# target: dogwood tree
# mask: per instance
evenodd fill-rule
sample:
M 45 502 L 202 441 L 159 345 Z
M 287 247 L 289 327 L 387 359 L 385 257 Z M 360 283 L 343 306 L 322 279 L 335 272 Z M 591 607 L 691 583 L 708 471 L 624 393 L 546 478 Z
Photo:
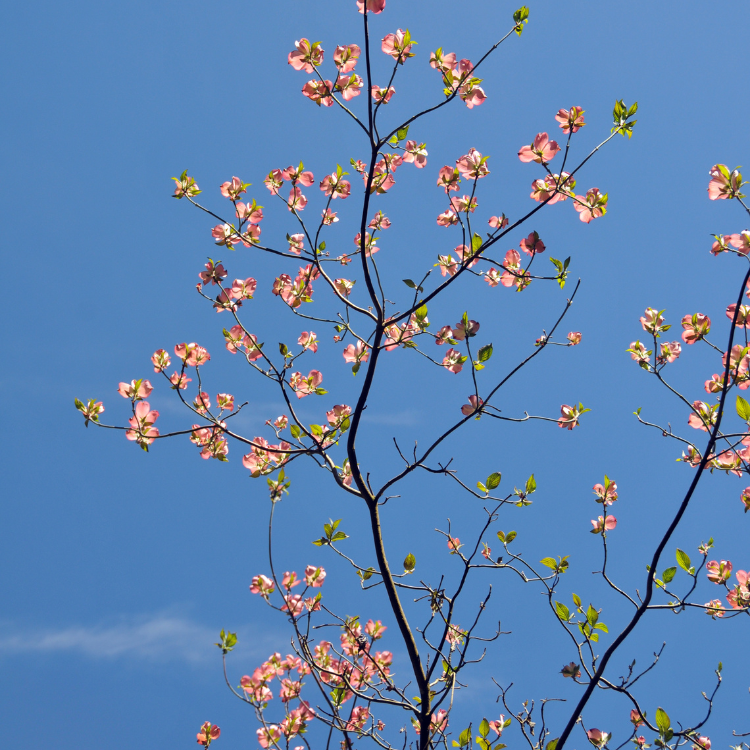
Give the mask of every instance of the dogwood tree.
M 506 31 L 492 47 L 464 56 L 438 47 L 420 58 L 434 70 L 434 104 L 403 119 L 388 118 L 390 101 L 409 95 L 395 81 L 404 66 L 420 64 L 411 32 L 388 20 L 384 0 L 345 0 L 343 12 L 361 13 L 362 36 L 328 50 L 304 37 L 295 41 L 286 61 L 299 73 L 309 118 L 328 107 L 361 137 L 361 150 L 318 176 L 304 166 L 270 164 L 259 194 L 243 177 L 233 176 L 203 197 L 198 176 L 184 172 L 175 179 L 174 196 L 202 211 L 215 250 L 197 273 L 197 292 L 218 317 L 226 351 L 253 376 L 251 389 L 283 400 L 284 414 L 268 413 L 264 434 L 244 434 L 235 427 L 248 395 L 228 393 L 211 377 L 209 349 L 196 342 L 166 345 L 151 356 L 156 386 L 145 371 L 116 389 L 130 410 L 117 424 L 104 423 L 102 400 L 75 401 L 87 424 L 118 431 L 146 452 L 169 437 L 189 439 L 199 457 L 228 463 L 251 477 L 268 506 L 268 566 L 248 580 L 249 591 L 290 627 L 291 649 L 255 665 L 236 666 L 226 658 L 238 641 L 234 633 L 222 630 L 218 642 L 228 686 L 256 715 L 258 745 L 279 750 L 339 742 L 346 749 L 366 740 L 382 748 L 445 746 L 501 750 L 513 731 L 534 750 L 556 750 L 584 739 L 596 747 L 712 747 L 706 727 L 721 680 L 720 663 L 701 715 L 669 716 L 662 707 L 650 712 L 639 697 L 639 681 L 659 660 L 617 677 L 607 665 L 636 627 L 658 610 L 713 617 L 717 625 L 750 612 L 750 575 L 727 560 L 713 560 L 713 540 L 702 540 L 689 552 L 675 546 L 675 534 L 705 471 L 750 474 L 750 403 L 735 392 L 750 388 L 750 305 L 743 304 L 750 269 L 726 309 L 729 327 L 714 334 L 709 316 L 699 312 L 681 317 L 682 334 L 671 337 L 664 311 L 649 307 L 640 319 L 640 335 L 626 347 L 633 361 L 671 393 L 689 428 L 678 433 L 638 412 L 638 421 L 675 441 L 691 475 L 683 498 L 652 552 L 640 589 L 628 590 L 608 564 L 608 547 L 626 533 L 612 511 L 618 499 L 617 478 L 605 476 L 593 486 L 591 532 L 602 546 L 601 580 L 630 611 L 622 627 L 611 631 L 601 617 L 607 601 L 589 601 L 583 577 L 575 582 L 582 595 L 561 592 L 561 583 L 576 575 L 567 554 L 537 560 L 517 551 L 509 514 L 528 507 L 537 488 L 535 476 L 504 480 L 499 469 L 476 481 L 450 458 L 479 420 L 505 422 L 547 421 L 550 429 L 577 430 L 587 409 L 581 401 L 560 404 L 559 414 L 530 414 L 505 395 L 510 385 L 554 347 L 576 347 L 584 335 L 565 324 L 580 285 L 569 278 L 571 258 L 553 258 L 553 241 L 543 239 L 533 225 L 539 211 L 574 210 L 584 225 L 606 215 L 607 190 L 585 183 L 585 165 L 605 144 L 633 133 L 637 105 L 615 101 L 610 128 L 588 152 L 578 149 L 575 136 L 586 126 L 585 102 L 570 103 L 532 127 L 526 144 L 478 144 L 446 165 L 433 164 L 419 125 L 451 106 L 481 107 L 487 97 L 482 76 L 492 77 L 494 54 L 503 43 L 520 43 L 530 12 L 523 6 L 508 18 Z M 548 703 L 555 695 L 515 696 L 499 681 L 496 695 L 503 707 L 471 706 L 473 723 L 458 726 L 450 715 L 477 664 L 502 632 L 488 617 L 491 589 L 469 615 L 464 601 L 468 578 L 480 570 L 497 577 L 512 576 L 547 601 L 550 627 L 569 639 L 557 669 L 579 687 L 576 704 Z M 323 472 L 332 488 L 365 508 L 368 524 L 352 530 L 343 519 L 324 521 L 312 544 L 349 565 L 363 591 L 385 592 L 383 616 L 365 619 L 330 607 L 325 594 L 326 567 L 313 561 L 299 574 L 273 555 L 274 512 L 288 492 L 303 492 L 306 472 Z M 433 390 L 439 399 L 445 378 L 463 378 L 466 397 L 453 405 L 450 424 L 435 424 L 428 445 L 392 446 L 402 465 L 388 476 L 357 442 L 374 389 L 401 386 L 384 380 L 382 360 L 399 357 L 419 359 L 424 369 L 416 388 Z M 485 508 L 482 525 L 459 533 L 450 522 L 436 533 L 451 572 L 419 569 L 414 553 L 400 561 L 390 549 L 380 519 L 399 510 L 399 488 L 420 472 L 443 478 L 460 494 Z M 425 188 L 445 195 L 437 221 L 446 239 L 417 279 L 395 277 L 379 259 L 400 252 L 398 229 L 388 217 L 383 196 L 399 194 L 398 174 L 416 168 Z M 489 340 L 471 310 L 472 285 L 487 286 L 497 294 L 523 293 L 533 282 L 559 297 L 559 308 L 518 362 L 498 361 L 503 342 Z M 528 210 L 516 216 L 483 209 L 485 185 L 494 179 L 486 147 L 509 149 L 529 168 Z M 718 364 L 703 386 L 704 400 L 681 394 L 670 382 L 670 369 L 694 345 L 712 348 Z M 719 164 L 711 169 L 708 198 L 736 201 L 746 210 L 740 172 Z M 613 714 L 588 707 L 596 693 L 622 695 L 629 703 L 630 733 L 612 742 Z M 253 316 L 254 297 L 274 295 L 280 312 L 297 320 L 299 334 L 276 345 L 277 320 Z M 287 208 L 290 228 L 282 245 L 265 241 L 261 194 Z M 182 427 L 162 432 L 156 398 L 159 384 L 183 405 L 188 418 Z M 711 253 L 749 257 L 750 231 L 716 235 Z M 348 403 L 326 389 L 329 372 L 350 368 L 357 391 Z M 278 276 L 255 279 L 252 260 L 261 252 L 278 259 Z M 330 231 L 343 215 L 357 215 L 358 232 L 343 245 Z M 205 721 L 196 737 L 206 747 L 220 738 L 220 727 Z M 304 419 L 299 405 L 307 398 L 316 402 L 317 424 Z M 750 486 L 741 493 L 737 512 L 750 510 Z M 454 307 L 457 288 L 466 304 Z

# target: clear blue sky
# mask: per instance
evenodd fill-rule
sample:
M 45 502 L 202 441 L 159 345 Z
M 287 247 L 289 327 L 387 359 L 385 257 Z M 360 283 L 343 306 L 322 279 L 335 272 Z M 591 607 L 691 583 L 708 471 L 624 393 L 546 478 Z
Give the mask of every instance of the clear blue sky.
M 117 434 L 83 428 L 72 398 L 103 398 L 108 419 L 126 419 L 126 403 L 115 393 L 118 381 L 149 376 L 152 351 L 198 340 L 212 352 L 210 392 L 226 390 L 249 402 L 243 427 L 250 436 L 281 411 L 276 395 L 262 389 L 223 349 L 220 320 L 193 292 L 207 255 L 224 258 L 232 275 L 257 277 L 262 291 L 252 313 L 261 339 L 300 331 L 268 293 L 273 278 L 290 264 L 212 247 L 209 222 L 171 198 L 171 176 L 189 168 L 212 206 L 222 206 L 217 185 L 235 174 L 254 184 L 250 195 L 271 206 L 262 178 L 271 169 L 303 161 L 318 177 L 365 154 L 362 138 L 338 111 L 317 108 L 298 93 L 306 78 L 285 63 L 295 38 L 321 40 L 329 58 L 336 44 L 362 42 L 353 0 L 94 3 L 29 0 L 2 8 L 3 179 L 0 185 L 7 290 L 2 298 L 4 351 L 10 355 L 1 383 L 13 406 L 3 431 L 4 496 L 0 588 L 0 700 L 8 747 L 69 749 L 192 746 L 198 726 L 207 719 L 222 726 L 221 750 L 254 744 L 254 718 L 223 687 L 214 641 L 221 627 L 238 631 L 241 643 L 230 666 L 234 682 L 274 650 L 286 651 L 290 634 L 246 590 L 253 574 L 265 571 L 266 488 L 247 478 L 234 447 L 229 465 L 202 461 L 185 438 L 161 443 L 147 456 Z M 598 186 L 611 197 L 608 216 L 585 227 L 568 204 L 549 208 L 534 224 L 554 258 L 572 257 L 571 271 L 584 282 L 565 328 L 584 333 L 580 348 L 550 351 L 505 393 L 503 412 L 557 415 L 560 403 L 581 400 L 593 410 L 572 434 L 543 423 L 507 426 L 483 418 L 440 458 L 456 456 L 469 483 L 499 469 L 509 487 L 535 472 L 539 486 L 534 505 L 504 520 L 531 558 L 570 553 L 573 567 L 563 587 L 605 608 L 602 619 L 614 626 L 624 614 L 587 571 L 598 569 L 598 540 L 587 533 L 595 509 L 589 488 L 607 472 L 621 486 L 612 556 L 628 586 L 643 585 L 646 556 L 691 478 L 690 470 L 674 461 L 677 447 L 634 423 L 633 409 L 687 431 L 685 409 L 652 384 L 625 354 L 645 306 L 666 308 L 670 323 L 699 310 L 720 322 L 740 280 L 737 258 L 709 256 L 710 233 L 741 231 L 747 223 L 734 207 L 707 201 L 708 167 L 717 162 L 747 164 L 748 83 L 733 39 L 750 24 L 750 9 L 739 3 L 571 2 L 534 2 L 523 38 L 510 38 L 482 70 L 488 102 L 471 112 L 459 103 L 411 131 L 430 151 L 427 170 L 405 168 L 396 190 L 379 204 L 393 220 L 380 255 L 399 295 L 402 277 L 414 277 L 458 241 L 433 223 L 445 200 L 434 184 L 437 169 L 474 147 L 492 157 L 478 212 L 516 216 L 529 206 L 528 189 L 537 169 L 518 163 L 515 152 L 541 130 L 555 131 L 558 108 L 583 105 L 589 125 L 580 133 L 579 155 L 608 133 L 613 100 L 639 101 L 639 120 L 633 140 L 616 139 L 584 169 L 578 187 Z M 748 652 L 740 638 L 744 622 L 714 623 L 703 615 L 654 616 L 628 643 L 614 673 L 635 657 L 641 665 L 667 639 L 664 662 L 640 693 L 651 716 L 659 704 L 686 723 L 694 717 L 720 658 L 727 666 L 710 735 L 723 748 L 747 711 Z M 500 576 L 488 622 L 500 619 L 506 631 L 465 692 L 460 717 L 476 721 L 497 711 L 491 677 L 516 684 L 515 700 L 576 695 L 556 672 L 572 657 L 533 593 Z M 372 21 L 374 39 L 407 26 L 420 46 L 396 84 L 393 119 L 440 96 L 439 80 L 426 61 L 438 45 L 473 59 L 508 30 L 514 5 L 484 0 L 465 6 L 443 0 L 388 0 L 387 12 Z M 435 372 L 400 350 L 387 361 L 361 445 L 376 473 L 396 466 L 390 439 L 426 441 L 471 392 L 467 377 Z M 356 596 L 356 579 L 310 542 L 328 517 L 340 518 L 366 558 L 370 553 L 359 509 L 316 476 L 294 467 L 292 494 L 280 507 L 279 567 L 300 570 L 310 561 L 330 569 L 326 591 L 339 611 L 388 620 L 377 599 Z M 515 362 L 559 310 L 567 293 L 538 283 L 522 295 L 479 285 L 462 287 L 430 316 L 438 324 L 455 323 L 466 308 L 495 346 L 494 373 Z M 482 509 L 447 486 L 421 477 L 405 487 L 384 520 L 392 560 L 414 551 L 423 573 L 452 564 L 433 529 L 451 516 L 458 536 L 468 536 Z M 747 523 L 738 499 L 743 480 L 708 476 L 674 545 L 690 551 L 713 534 L 717 555 L 747 569 Z M 353 382 L 326 330 L 318 356 L 331 396 L 302 410 L 313 421 L 331 404 L 352 399 Z M 690 349 L 673 367 L 675 382 L 691 398 L 701 398 L 703 380 L 716 371 L 715 357 Z M 612 700 L 586 719 L 625 740 L 627 705 Z M 171 392 L 161 385 L 150 400 L 167 428 L 185 424 Z M 357 198 L 349 200 L 330 236 L 345 251 L 351 250 Z M 288 213 L 269 207 L 263 237 L 278 244 L 292 228 Z M 395 637 L 383 643 L 394 650 L 401 675 L 407 670 Z M 386 58 L 376 51 L 376 79 L 385 82 Z M 479 577 L 470 597 L 478 601 L 491 579 Z

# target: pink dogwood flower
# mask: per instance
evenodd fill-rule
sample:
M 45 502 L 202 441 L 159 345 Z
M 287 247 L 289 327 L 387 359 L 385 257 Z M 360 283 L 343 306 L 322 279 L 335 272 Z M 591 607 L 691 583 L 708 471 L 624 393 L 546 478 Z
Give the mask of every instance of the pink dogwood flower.
M 326 176 L 320 184 L 320 188 L 326 196 L 330 196 L 334 199 L 340 197 L 344 199 L 350 195 L 351 187 L 349 181 L 342 179 L 343 172 L 337 172 Z
M 454 71 L 457 65 L 456 54 L 454 53 L 444 53 L 441 47 L 436 50 L 437 51 L 431 53 L 429 62 L 430 66 L 444 73 L 448 71 Z
M 612 505 L 618 498 L 617 486 L 616 482 L 605 476 L 605 485 L 599 484 L 594 485 L 593 491 L 596 496 L 596 502 L 608 506 Z
M 334 223 L 339 221 L 337 214 L 329 209 L 324 209 L 322 216 L 322 225 L 331 225 Z
M 357 364 L 367 362 L 369 358 L 369 348 L 362 341 L 358 341 L 356 345 L 352 344 L 348 345 L 343 351 L 343 355 L 345 362 Z
M 571 406 L 563 404 L 561 407 L 561 417 L 558 421 L 558 426 L 566 429 L 571 430 L 579 424 L 578 420 L 582 414 L 591 410 L 583 407 L 579 402 L 578 406 Z
M 201 727 L 197 735 L 197 743 L 207 747 L 220 736 L 220 727 L 213 725 L 209 722 L 205 722 Z
M 312 393 L 315 393 L 323 379 L 322 374 L 316 370 L 311 370 L 307 377 L 298 372 L 293 373 L 290 379 L 290 386 L 296 393 L 298 398 L 302 398 Z
M 134 380 L 129 383 L 120 382 L 118 388 L 118 393 L 125 398 L 129 398 L 133 401 L 138 401 L 148 397 L 154 388 L 148 380 Z
M 598 188 L 592 188 L 587 191 L 585 199 L 580 196 L 576 196 L 574 200 L 574 208 L 579 214 L 579 218 L 582 222 L 589 223 L 594 219 L 601 217 L 606 214 L 608 198 L 608 194 L 601 194 Z
M 594 728 L 587 731 L 587 736 L 592 745 L 601 750 L 605 747 L 611 738 L 611 733 L 605 733 L 598 729 Z
M 490 172 L 486 164 L 488 157 L 483 157 L 475 148 L 470 148 L 469 153 L 459 158 L 456 162 L 456 166 L 462 177 L 471 180 L 480 179 L 489 174 Z
M 159 412 L 151 409 L 149 403 L 145 401 L 140 401 L 135 405 L 134 416 L 129 419 L 130 429 L 126 430 L 126 439 L 136 442 L 143 447 L 147 446 L 152 443 L 155 438 L 159 436 L 159 429 L 152 426 L 159 417 Z
M 295 50 L 289 53 L 288 58 L 288 63 L 296 70 L 303 70 L 307 73 L 313 73 L 315 68 L 322 64 L 324 56 L 324 50 L 320 47 L 320 43 L 316 42 L 311 44 L 308 39 L 304 38 L 295 42 Z
M 560 147 L 556 141 L 550 140 L 546 132 L 537 134 L 532 144 L 523 147 L 519 150 L 518 155 L 519 159 L 524 162 L 548 163 L 560 151 Z
M 586 124 L 583 117 L 584 111 L 581 107 L 573 106 L 570 110 L 560 109 L 555 117 L 558 122 L 563 133 L 567 134 L 571 132 L 575 133 Z
M 304 209 L 308 201 L 306 197 L 302 193 L 300 187 L 294 187 L 290 192 L 287 203 L 289 211 L 300 211 Z
M 649 307 L 640 319 L 641 324 L 644 330 L 658 337 L 660 333 L 667 330 L 671 327 L 664 324 L 664 319 L 662 312 Z
M 217 245 L 224 245 L 230 247 L 239 243 L 241 239 L 236 229 L 231 224 L 215 225 L 212 231 L 212 235 Z
M 389 102 L 396 91 L 393 85 L 386 89 L 373 84 L 371 88 L 371 93 L 372 97 L 376 102 L 386 104 Z
M 398 29 L 396 33 L 387 34 L 383 39 L 381 47 L 383 52 L 391 57 L 399 64 L 404 64 L 407 59 L 415 55 L 411 51 L 412 46 L 417 43 L 412 41 L 408 30 Z
M 681 324 L 683 328 L 682 338 L 685 343 L 691 345 L 705 337 L 710 332 L 711 326 L 711 321 L 708 316 L 700 313 L 691 315 L 685 315 L 682 319 Z
M 367 13 L 380 14 L 385 8 L 386 0 L 357 0 L 356 2 L 359 13 L 364 14 L 366 9 Z
M 303 86 L 302 91 L 303 95 L 313 101 L 316 105 L 330 107 L 333 103 L 332 93 L 333 91 L 333 83 L 329 80 L 310 80 Z
M 505 727 L 505 715 L 500 714 L 498 719 L 490 721 L 488 723 L 490 730 L 496 734 L 498 738 L 502 736 L 503 731 Z
M 200 272 L 199 276 L 204 287 L 209 283 L 213 285 L 219 284 L 228 275 L 224 267 L 220 262 L 216 264 L 209 258 L 209 262 L 205 265 L 206 271 Z
M 600 516 L 595 520 L 591 520 L 593 528 L 590 533 L 599 534 L 605 531 L 609 531 L 616 528 L 617 522 L 616 518 L 611 515 L 605 516 L 607 517 Z
M 738 327 L 750 328 L 750 305 L 744 304 L 740 306 L 735 325 Z M 726 309 L 726 315 L 730 320 L 734 319 L 735 313 L 737 307 L 736 303 L 731 303 Z
M 711 178 L 708 187 L 709 200 L 730 199 L 741 196 L 740 190 L 742 186 L 742 176 L 736 168 L 731 174 L 725 164 L 716 164 L 708 171 Z
M 323 585 L 326 575 L 324 568 L 311 565 L 307 565 L 305 572 L 305 584 L 310 587 L 320 587 Z
M 340 73 L 344 74 L 353 71 L 356 65 L 361 52 L 360 46 L 354 44 L 343 46 L 338 46 L 335 51 L 333 57 L 334 62 Z
M 706 564 L 707 576 L 708 580 L 716 584 L 723 584 L 731 577 L 732 569 L 732 565 L 731 561 L 727 561 L 721 560 L 720 562 L 714 561 L 710 561 Z
M 451 348 L 447 352 L 442 361 L 442 366 L 451 372 L 457 374 L 462 370 L 463 366 L 467 359 L 467 357 L 462 355 L 455 349 Z
M 388 229 L 391 225 L 391 221 L 385 216 L 381 210 L 376 213 L 371 221 L 368 226 L 374 230 Z
M 537 253 L 543 252 L 546 248 L 544 242 L 540 239 L 539 234 L 535 231 L 533 231 L 525 238 L 521 240 L 520 245 L 521 249 L 527 254 L 533 256 Z
M 503 213 L 500 217 L 496 216 L 492 216 L 488 221 L 489 226 L 496 229 L 501 229 L 507 226 L 509 222 L 509 220 Z
M 242 194 L 246 192 L 246 186 L 239 177 L 234 176 L 231 181 L 225 181 L 220 187 L 221 194 L 226 197 L 236 202 Z
M 349 101 L 353 98 L 359 95 L 364 84 L 363 79 L 355 73 L 352 73 L 348 75 L 340 75 L 336 83 L 336 89 L 342 93 L 342 97 L 345 101 Z
M 718 404 L 713 406 L 701 401 L 693 401 L 693 412 L 689 415 L 688 424 L 695 429 L 707 431 L 709 427 L 715 424 L 718 414 Z
M 314 353 L 317 352 L 318 346 L 318 342 L 316 335 L 312 330 L 307 332 L 302 332 L 299 337 L 297 343 L 302 347 L 304 351 L 310 350 Z
M 179 178 L 171 178 L 176 182 L 176 187 L 173 196 L 174 198 L 179 199 L 186 197 L 193 197 L 201 193 L 201 191 L 198 186 L 193 177 L 189 177 L 186 170 Z
M 672 363 L 681 355 L 681 345 L 677 342 L 665 342 L 660 345 L 660 351 L 656 358 L 656 363 L 659 364 Z
M 403 161 L 409 163 L 413 163 L 418 168 L 424 168 L 426 165 L 428 152 L 427 152 L 425 143 L 419 144 L 415 141 L 409 139 L 406 143 L 404 148 Z
M 581 332 L 570 332 L 567 336 L 568 342 L 569 340 L 569 345 L 573 346 L 578 345 L 581 341 L 582 336 Z
M 468 397 L 469 403 L 461 406 L 461 411 L 465 416 L 469 416 L 475 413 L 480 409 L 483 404 L 483 400 L 475 395 L 471 395 Z
M 459 549 L 463 546 L 460 542 L 460 539 L 457 537 L 449 537 L 448 540 L 447 545 L 450 551 L 450 554 L 457 554 Z

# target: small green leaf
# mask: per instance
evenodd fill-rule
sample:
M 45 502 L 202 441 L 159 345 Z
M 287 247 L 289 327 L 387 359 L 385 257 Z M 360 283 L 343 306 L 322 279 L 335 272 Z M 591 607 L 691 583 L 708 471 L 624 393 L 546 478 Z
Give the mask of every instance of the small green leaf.
M 681 568 L 687 572 L 691 573 L 691 561 L 689 556 L 682 550 L 678 548 L 676 551 L 676 557 L 678 564 Z
M 398 129 L 396 134 L 399 141 L 406 140 L 409 129 L 409 125 L 407 125 Z
M 411 573 L 415 570 L 416 562 L 415 556 L 411 553 L 409 553 L 404 560 L 404 568 L 407 573 Z
M 737 396 L 736 401 L 736 406 L 737 414 L 745 421 L 750 421 L 750 403 L 740 396 Z
M 665 583 L 669 583 L 673 580 L 676 573 L 677 569 L 676 567 L 671 567 L 662 572 L 662 579 Z
M 496 489 L 499 485 L 501 481 L 501 473 L 497 472 L 493 472 L 493 473 L 489 475 L 487 479 L 486 484 L 487 489 L 491 490 Z
M 574 602 L 576 606 L 580 608 L 582 603 L 580 598 L 577 594 L 573 593 L 572 596 Z
M 526 483 L 526 495 L 531 494 L 536 491 L 537 485 L 533 473 L 529 478 Z
M 301 430 L 298 425 L 294 424 L 290 427 L 290 430 L 291 434 L 294 439 L 298 439 L 299 438 L 301 434 Z
M 481 236 L 475 233 L 472 238 L 471 246 L 472 248 L 472 254 L 476 253 L 482 245 L 483 241 Z
M 417 289 L 417 285 L 416 284 L 413 280 L 409 279 L 403 279 L 403 283 L 408 287 L 412 289 Z
M 484 718 L 480 724 L 479 728 L 479 732 L 482 737 L 487 737 L 489 730 L 489 724 L 486 718 Z
M 556 750 L 556 748 L 559 738 L 555 738 L 555 739 L 549 741 L 546 746 L 544 750 Z
M 478 361 L 481 363 L 488 361 L 492 357 L 493 351 L 493 346 L 491 343 L 480 348 L 478 354 Z
M 568 607 L 564 603 L 560 602 L 555 602 L 555 606 L 556 612 L 559 618 L 563 621 L 567 622 L 570 617 L 570 613 Z
M 655 719 L 656 725 L 661 735 L 666 735 L 671 727 L 671 723 L 670 719 L 668 715 L 663 708 L 659 707 L 656 712 Z
M 539 562 L 542 564 L 552 569 L 553 570 L 557 570 L 558 562 L 553 558 L 549 557 L 545 557 Z
M 344 539 L 349 538 L 349 535 L 348 535 L 343 532 L 336 532 L 331 538 L 332 542 L 344 540 Z

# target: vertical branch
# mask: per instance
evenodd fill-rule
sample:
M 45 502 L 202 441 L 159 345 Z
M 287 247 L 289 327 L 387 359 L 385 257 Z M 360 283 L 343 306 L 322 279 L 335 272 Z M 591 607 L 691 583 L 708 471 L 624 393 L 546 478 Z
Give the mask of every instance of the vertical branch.
M 602 678 L 605 669 L 610 659 L 636 626 L 647 610 L 653 596 L 655 572 L 658 566 L 659 558 L 685 513 L 705 469 L 715 445 L 723 416 L 726 397 L 730 387 L 731 353 L 736 325 L 744 292 L 750 277 L 750 268 L 745 274 L 732 320 L 726 357 L 724 379 L 716 422 L 711 431 L 709 440 L 692 482 L 670 525 L 655 550 L 649 571 L 645 597 L 630 621 L 605 652 L 593 677 L 589 683 L 569 719 L 557 743 L 557 750 L 562 750 L 579 717 Z

